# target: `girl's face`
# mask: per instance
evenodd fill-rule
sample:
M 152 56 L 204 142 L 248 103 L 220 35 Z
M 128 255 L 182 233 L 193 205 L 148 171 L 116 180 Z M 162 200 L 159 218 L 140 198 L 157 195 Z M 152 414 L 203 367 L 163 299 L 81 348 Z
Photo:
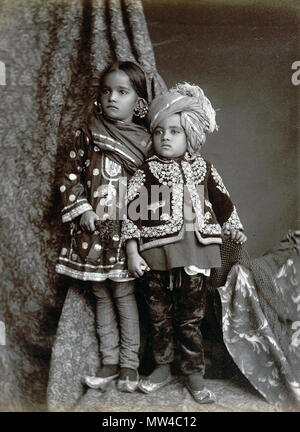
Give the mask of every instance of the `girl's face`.
M 134 110 L 136 102 L 139 98 L 138 95 L 132 86 L 126 73 L 120 70 L 116 70 L 109 73 L 105 76 L 101 90 L 100 96 L 100 100 L 103 112 L 107 117 L 113 120 L 128 121 L 132 120 Z
M 170 159 L 179 157 L 184 155 L 187 149 L 187 142 L 185 132 L 181 124 L 180 114 L 175 114 L 168 117 L 160 122 L 155 129 L 153 133 L 153 143 L 155 152 L 159 155 Z

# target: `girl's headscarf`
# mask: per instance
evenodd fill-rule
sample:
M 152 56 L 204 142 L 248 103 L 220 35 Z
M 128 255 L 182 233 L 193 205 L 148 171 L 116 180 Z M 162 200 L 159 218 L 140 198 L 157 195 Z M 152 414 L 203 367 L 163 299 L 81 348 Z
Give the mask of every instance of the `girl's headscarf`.
M 92 142 L 101 150 L 106 152 L 110 157 L 112 159 L 123 166 L 132 175 L 137 169 L 151 153 L 151 138 L 149 132 L 143 126 L 132 123 L 134 122 L 127 123 L 119 121 L 112 121 L 99 114 L 95 109 L 92 116 L 89 118 L 87 123 L 80 128 L 94 141 Z
M 200 150 L 206 139 L 206 133 L 211 133 L 218 129 L 215 118 L 215 112 L 209 100 L 205 95 L 202 89 L 198 86 L 190 84 L 186 83 L 180 83 L 166 93 L 155 98 L 152 102 L 149 110 L 150 128 L 151 134 L 160 122 L 171 115 L 180 114 L 182 126 L 185 131 L 187 139 L 188 151 L 191 155 L 196 155 Z

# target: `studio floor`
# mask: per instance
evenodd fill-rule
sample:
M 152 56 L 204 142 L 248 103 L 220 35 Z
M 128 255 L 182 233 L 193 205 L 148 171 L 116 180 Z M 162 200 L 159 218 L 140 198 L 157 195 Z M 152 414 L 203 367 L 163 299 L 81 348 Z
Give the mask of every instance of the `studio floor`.
M 264 400 L 242 375 L 237 375 L 229 379 L 207 379 L 207 387 L 215 393 L 217 398 L 217 403 L 201 405 L 195 402 L 180 378 L 174 377 L 171 383 L 162 389 L 155 393 L 146 395 L 138 391 L 130 394 L 118 392 L 114 381 L 104 394 L 97 390 L 89 389 L 81 399 L 74 409 L 77 412 L 167 412 L 276 412 L 276 409 Z

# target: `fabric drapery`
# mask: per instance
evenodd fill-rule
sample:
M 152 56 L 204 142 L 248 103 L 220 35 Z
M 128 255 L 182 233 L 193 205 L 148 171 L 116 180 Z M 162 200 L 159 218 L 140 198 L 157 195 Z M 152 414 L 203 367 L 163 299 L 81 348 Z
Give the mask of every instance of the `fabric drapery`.
M 300 411 L 300 340 L 299 336 L 300 320 L 300 287 L 299 283 L 300 261 L 300 231 L 294 231 L 290 230 L 277 246 L 262 256 L 251 260 L 248 265 L 243 264 L 234 265 L 230 271 L 225 284 L 219 290 L 222 306 L 222 324 L 224 341 L 231 356 L 242 372 L 251 383 L 262 395 L 269 402 L 280 410 Z
M 55 274 L 55 266 L 62 238 L 67 234 L 60 225 L 60 202 L 55 182 L 64 164 L 68 143 L 72 141 L 74 132 L 93 108 L 100 73 L 113 59 L 134 61 L 139 63 L 146 73 L 150 99 L 164 89 L 164 83 L 157 73 L 154 56 L 140 0 L 27 0 L 2 0 L 1 5 L 0 38 L 0 59 L 6 65 L 6 85 L 0 88 L 2 102 L 1 106 L 0 128 L 3 139 L 0 151 L 2 164 L 1 175 L 2 190 L 0 208 L 2 226 L 0 247 L 1 251 L 1 321 L 5 322 L 6 344 L 0 346 L 0 410 L 17 410 L 38 409 L 45 403 L 51 352 L 59 318 L 68 286 L 65 280 Z M 87 300 L 79 290 L 72 306 L 66 299 L 65 307 L 72 307 L 75 314 L 77 301 L 83 310 Z

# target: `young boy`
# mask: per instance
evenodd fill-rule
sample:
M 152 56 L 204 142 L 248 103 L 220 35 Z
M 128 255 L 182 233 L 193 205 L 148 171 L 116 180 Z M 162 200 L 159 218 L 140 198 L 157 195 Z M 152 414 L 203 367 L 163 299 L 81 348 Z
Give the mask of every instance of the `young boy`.
M 128 193 L 128 216 L 123 224 L 122 235 L 126 245 L 128 261 L 128 269 L 137 277 L 144 275 L 146 281 L 144 295 L 149 308 L 152 326 L 153 350 L 156 367 L 149 377 L 139 382 L 140 390 L 147 393 L 157 390 L 167 384 L 171 379 L 170 365 L 174 358 L 174 336 L 176 336 L 181 356 L 181 368 L 187 388 L 198 403 L 210 403 L 215 401 L 215 395 L 205 387 L 203 379 L 205 370 L 204 363 L 204 354 L 200 324 L 205 312 L 205 278 L 209 276 L 211 268 L 221 266 L 220 252 L 219 247 L 222 241 L 222 231 L 239 243 L 246 241 L 242 225 L 221 178 L 212 164 L 202 158 L 199 153 L 208 132 L 213 132 L 217 127 L 215 120 L 215 112 L 200 87 L 184 83 L 165 94 L 154 99 L 150 107 L 151 130 L 155 155 L 148 159 L 137 171 L 129 182 Z M 137 217 L 133 210 L 148 208 L 141 216 Z M 156 193 L 160 186 L 161 195 Z M 194 218 L 191 224 L 191 214 Z

